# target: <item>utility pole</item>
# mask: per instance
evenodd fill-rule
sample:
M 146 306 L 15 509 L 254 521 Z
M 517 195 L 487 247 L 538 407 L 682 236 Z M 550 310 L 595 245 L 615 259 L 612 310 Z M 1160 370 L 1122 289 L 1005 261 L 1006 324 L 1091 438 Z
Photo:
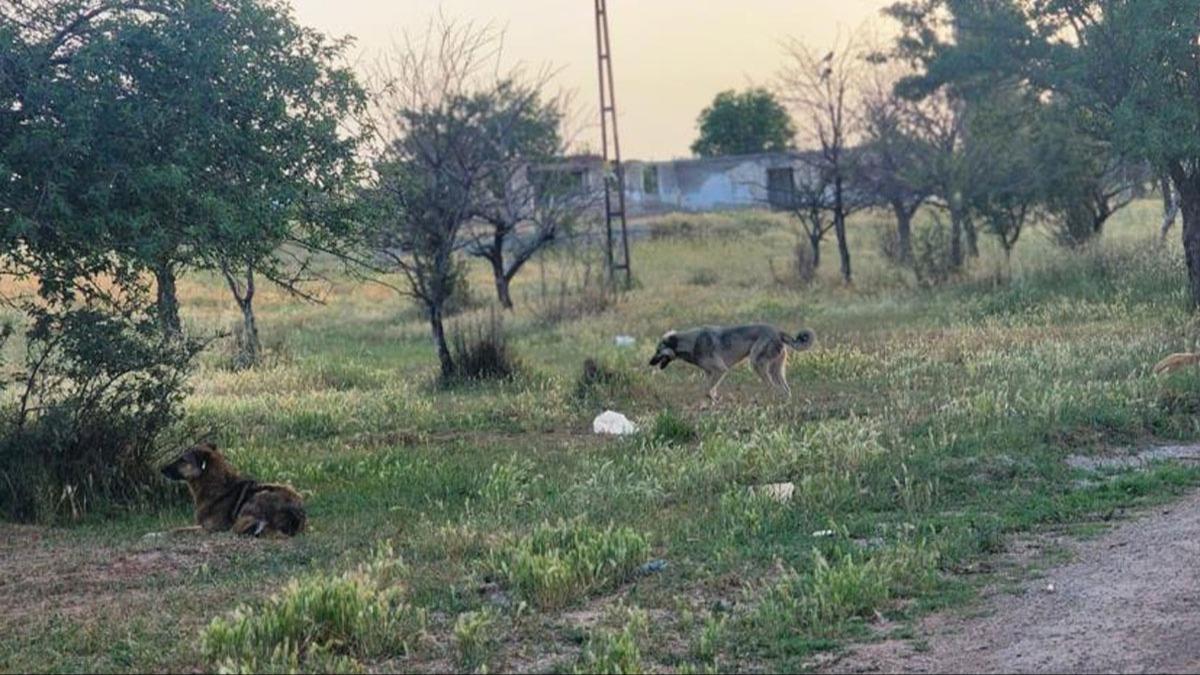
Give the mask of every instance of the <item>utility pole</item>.
M 610 281 L 615 281 L 619 272 L 623 271 L 627 288 L 632 281 L 625 207 L 624 173 L 620 151 L 616 108 L 613 84 L 612 64 L 606 0 L 595 0 L 602 148 L 605 195 L 606 255 Z M 619 226 L 619 251 L 617 245 L 617 235 L 614 231 L 614 222 Z M 609 136 L 611 130 L 611 146 Z

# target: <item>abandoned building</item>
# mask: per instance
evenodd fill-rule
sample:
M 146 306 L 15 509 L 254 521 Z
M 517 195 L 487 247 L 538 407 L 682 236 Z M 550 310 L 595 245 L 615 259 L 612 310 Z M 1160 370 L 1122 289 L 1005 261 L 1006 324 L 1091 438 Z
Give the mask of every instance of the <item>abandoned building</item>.
M 795 187 L 810 178 L 812 162 L 807 162 L 802 154 L 791 152 L 671 160 L 660 162 L 625 162 L 625 185 L 627 209 L 631 215 L 646 215 L 674 211 L 698 212 L 787 206 Z

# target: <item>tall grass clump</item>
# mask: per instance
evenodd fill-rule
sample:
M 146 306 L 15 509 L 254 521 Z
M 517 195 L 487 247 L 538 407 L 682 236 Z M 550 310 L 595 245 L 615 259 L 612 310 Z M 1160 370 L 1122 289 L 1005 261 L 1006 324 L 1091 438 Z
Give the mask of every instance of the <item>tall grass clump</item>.
M 290 581 L 282 591 L 257 606 L 241 606 L 229 616 L 214 618 L 202 635 L 203 653 L 211 666 L 227 672 L 246 672 L 304 670 L 319 672 L 331 666 L 356 668 L 361 659 L 380 659 L 406 654 L 425 627 L 425 612 L 404 602 L 404 586 L 399 582 L 406 569 L 387 544 L 377 550 L 372 560 L 340 575 L 319 574 Z
M 451 347 L 453 371 L 449 377 L 450 383 L 475 382 L 489 380 L 510 380 L 519 372 L 519 362 L 509 346 L 501 318 L 493 310 L 486 320 L 460 327 L 451 337 Z
M 646 672 L 639 643 L 646 633 L 648 628 L 646 614 L 638 608 L 628 609 L 627 619 L 619 631 L 599 631 L 589 639 L 573 672 L 579 674 L 602 674 L 623 675 Z
M 806 573 L 788 572 L 765 592 L 754 612 L 743 618 L 745 629 L 767 641 L 778 640 L 799 631 L 811 637 L 834 636 L 851 619 L 869 617 L 893 598 L 910 593 L 918 587 L 931 584 L 936 575 L 937 554 L 926 542 L 919 541 L 876 552 L 867 559 L 864 554 L 844 553 L 831 560 L 817 550 L 813 551 L 813 568 Z
M 680 445 L 689 443 L 697 439 L 699 434 L 696 428 L 688 419 L 671 409 L 664 409 L 655 417 L 650 430 L 650 436 L 655 442 L 667 445 Z
M 609 526 L 603 529 L 576 522 L 537 525 L 530 535 L 492 551 L 487 562 L 489 570 L 525 599 L 543 609 L 560 608 L 578 599 L 613 588 L 632 577 L 635 571 L 648 557 L 650 549 L 645 537 L 629 528 Z

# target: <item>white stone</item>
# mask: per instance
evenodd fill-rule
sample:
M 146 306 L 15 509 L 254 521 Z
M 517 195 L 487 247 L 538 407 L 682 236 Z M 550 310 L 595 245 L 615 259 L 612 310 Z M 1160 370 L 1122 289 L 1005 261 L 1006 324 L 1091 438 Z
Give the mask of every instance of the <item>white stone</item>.
M 619 335 L 615 337 L 615 344 L 619 347 L 630 347 L 635 345 L 636 341 L 633 336 L 625 335 Z
M 597 434 L 601 434 L 624 435 L 634 433 L 638 430 L 635 424 L 622 414 L 611 410 L 606 410 L 595 418 L 593 422 L 593 431 Z

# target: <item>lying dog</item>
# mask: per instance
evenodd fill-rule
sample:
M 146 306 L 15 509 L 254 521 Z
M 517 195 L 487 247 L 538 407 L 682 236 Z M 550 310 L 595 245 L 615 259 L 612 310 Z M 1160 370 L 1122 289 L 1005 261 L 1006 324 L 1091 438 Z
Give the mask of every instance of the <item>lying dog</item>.
M 717 401 L 717 389 L 731 368 L 748 357 L 755 372 L 765 383 L 782 391 L 789 396 L 791 392 L 785 376 L 787 347 L 798 351 L 810 348 L 816 336 L 809 330 L 801 330 L 794 338 L 773 326 L 762 324 L 753 324 L 729 327 L 707 326 L 680 332 L 670 331 L 663 336 L 649 365 L 665 369 L 672 360 L 679 359 L 699 367 L 709 375 L 708 396 L 713 401 Z
M 186 481 L 194 501 L 197 526 L 181 529 L 213 532 L 231 530 L 238 534 L 257 536 L 276 532 L 291 536 L 305 530 L 306 516 L 301 496 L 292 488 L 286 485 L 261 483 L 240 476 L 213 444 L 205 442 L 192 447 L 175 460 L 162 468 L 162 474 L 169 479 Z
M 1152 369 L 1155 374 L 1165 374 L 1186 367 L 1195 365 L 1200 362 L 1200 353 L 1176 353 L 1165 358 L 1156 364 Z

